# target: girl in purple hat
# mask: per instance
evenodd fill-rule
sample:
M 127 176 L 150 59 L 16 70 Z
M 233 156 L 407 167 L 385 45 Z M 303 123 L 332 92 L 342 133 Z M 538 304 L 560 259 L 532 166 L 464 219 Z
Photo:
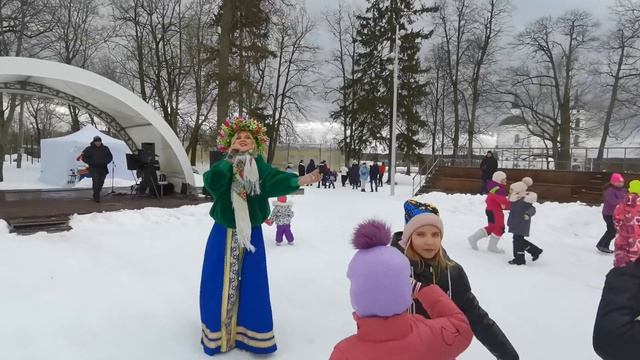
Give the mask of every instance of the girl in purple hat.
M 473 337 L 467 318 L 437 285 L 422 287 L 412 296 L 412 285 L 410 281 L 410 266 L 407 258 L 388 245 L 391 233 L 387 224 L 370 219 L 357 227 L 353 236 L 353 244 L 358 250 L 349 265 L 347 275 L 351 283 L 350 295 L 357 327 L 357 334 L 345 339 L 335 346 L 330 360 L 436 360 L 453 359 L 467 348 Z M 412 302 L 412 297 L 429 311 L 430 320 L 418 315 L 407 314 L 407 310 Z

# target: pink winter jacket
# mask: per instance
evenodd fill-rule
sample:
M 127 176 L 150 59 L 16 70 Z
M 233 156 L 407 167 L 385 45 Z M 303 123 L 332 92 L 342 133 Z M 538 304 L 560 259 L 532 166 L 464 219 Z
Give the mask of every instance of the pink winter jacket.
M 357 334 L 343 340 L 336 345 L 329 360 L 451 360 L 463 352 L 469 345 L 473 336 L 469 323 L 464 314 L 438 286 L 431 285 L 419 291 L 418 298 L 430 315 L 432 319 L 427 319 L 419 315 L 413 315 L 406 313 L 387 318 L 377 317 L 359 318 L 354 315 L 358 327 Z
M 617 232 L 615 242 L 615 254 L 614 267 L 624 267 L 629 263 L 635 261 L 640 255 L 640 196 L 636 194 L 630 193 L 625 198 L 615 209 L 613 215 L 614 222 Z

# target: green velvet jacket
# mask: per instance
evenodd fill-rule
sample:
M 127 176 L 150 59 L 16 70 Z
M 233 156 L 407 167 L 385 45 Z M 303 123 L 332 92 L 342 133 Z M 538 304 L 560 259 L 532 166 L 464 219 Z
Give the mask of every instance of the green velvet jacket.
M 261 156 L 256 156 L 256 162 L 260 178 L 260 182 L 261 194 L 257 196 L 250 196 L 247 201 L 252 226 L 257 226 L 262 224 L 270 215 L 270 206 L 268 200 L 270 198 L 287 195 L 299 189 L 298 176 L 278 170 L 267 164 Z M 210 214 L 216 222 L 221 224 L 229 228 L 236 228 L 235 219 L 231 199 L 231 188 L 233 172 L 233 166 L 228 160 L 222 160 L 217 163 L 203 175 L 204 185 L 215 199 L 214 203 L 210 211 Z

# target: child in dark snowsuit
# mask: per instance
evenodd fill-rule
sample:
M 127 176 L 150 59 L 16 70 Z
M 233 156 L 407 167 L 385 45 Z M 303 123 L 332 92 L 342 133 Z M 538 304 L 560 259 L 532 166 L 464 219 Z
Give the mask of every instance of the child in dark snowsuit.
M 280 246 L 283 241 L 283 237 L 286 237 L 289 245 L 293 245 L 294 237 L 291 230 L 291 221 L 294 215 L 292 208 L 292 203 L 288 201 L 286 196 L 277 197 L 277 201 L 273 203 L 273 209 L 270 216 L 267 220 L 266 223 L 271 226 L 274 222 L 277 224 L 276 241 L 276 245 Z
M 509 232 L 513 234 L 513 252 L 514 258 L 507 263 L 514 265 L 526 265 L 525 252 L 528 252 L 532 257 L 532 261 L 536 261 L 539 257 L 543 250 L 524 238 L 529 236 L 531 221 L 531 217 L 535 215 L 536 211 L 533 205 L 537 200 L 537 194 L 533 192 L 528 192 L 527 189 L 530 185 L 524 182 L 517 182 L 511 185 L 509 199 L 511 203 L 511 208 L 507 224 L 509 228 Z
M 616 236 L 616 230 L 613 218 L 613 214 L 617 206 L 624 200 L 627 195 L 627 191 L 624 187 L 625 181 L 622 175 L 618 173 L 613 173 L 609 183 L 605 185 L 604 202 L 602 212 L 603 218 L 606 224 L 606 231 L 602 236 L 596 247 L 600 251 L 604 253 L 614 253 L 614 251 L 610 249 L 610 243 Z

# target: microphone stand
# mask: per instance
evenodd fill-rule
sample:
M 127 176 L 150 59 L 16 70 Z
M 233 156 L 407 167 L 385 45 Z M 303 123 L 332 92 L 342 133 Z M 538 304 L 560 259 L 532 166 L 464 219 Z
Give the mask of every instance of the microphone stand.
M 114 171 L 115 167 L 115 163 L 113 160 L 111 163 L 111 191 L 103 196 L 108 196 L 112 195 L 117 194 L 114 189 L 114 177 L 115 173 Z

